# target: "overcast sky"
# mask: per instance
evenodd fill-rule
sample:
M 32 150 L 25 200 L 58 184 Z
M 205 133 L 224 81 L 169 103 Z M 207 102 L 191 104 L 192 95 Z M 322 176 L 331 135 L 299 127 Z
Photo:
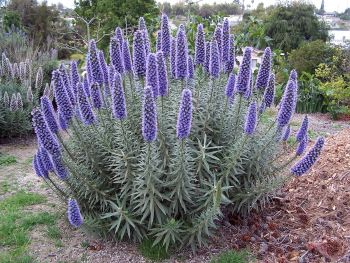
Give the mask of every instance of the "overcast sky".
M 350 0 L 325 0 L 325 10 L 329 12 L 332 11 L 343 12 L 345 9 L 350 7 Z M 56 4 L 60 2 L 65 6 L 68 7 L 73 8 L 74 6 L 74 0 L 47 0 L 49 4 Z M 262 2 L 267 6 L 279 2 L 279 0 L 254 0 L 254 5 L 255 7 L 258 3 Z M 213 2 L 220 3 L 231 2 L 233 1 L 225 0 L 202 0 L 201 3 L 215 3 Z M 308 0 L 308 2 L 312 3 L 318 8 L 320 7 L 321 3 L 322 0 Z M 178 0 L 156 0 L 159 2 L 165 2 L 176 3 L 180 1 Z M 250 0 L 246 0 L 245 2 L 250 4 Z M 199 0 L 195 0 L 193 1 L 197 1 Z

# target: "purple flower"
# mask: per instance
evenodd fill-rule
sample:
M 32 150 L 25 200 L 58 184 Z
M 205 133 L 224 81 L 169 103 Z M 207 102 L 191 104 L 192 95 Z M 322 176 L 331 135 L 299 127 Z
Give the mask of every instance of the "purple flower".
M 264 52 L 261 65 L 260 65 L 257 77 L 256 84 L 256 89 L 260 90 L 264 90 L 268 85 L 270 75 L 272 59 L 271 50 L 269 47 L 267 47 Z
M 111 38 L 110 41 L 110 54 L 111 62 L 114 67 L 116 71 L 122 74 L 124 72 L 124 68 L 121 51 L 122 49 L 121 43 L 115 38 Z
M 234 94 L 235 82 L 236 77 L 234 73 L 231 72 L 229 76 L 228 81 L 226 87 L 225 93 L 228 98 L 232 98 Z
M 108 70 L 109 88 L 110 87 L 112 87 L 114 79 L 114 76 L 116 72 L 113 66 L 114 65 L 109 65 Z M 108 95 L 110 95 L 111 91 L 112 90 L 108 90 Z
M 71 83 L 70 78 L 66 69 L 64 65 L 62 64 L 61 63 L 59 70 L 58 70 L 60 74 L 62 80 L 63 86 L 65 89 L 69 98 L 71 105 L 75 106 L 76 99 L 72 87 Z
M 142 134 L 146 142 L 151 142 L 155 140 L 156 140 L 157 134 L 157 114 L 155 100 L 153 94 L 152 89 L 150 86 L 146 86 L 144 90 L 143 112 L 142 113 Z
M 141 31 L 136 31 L 134 35 L 133 50 L 133 62 L 134 70 L 135 74 L 139 77 L 141 77 L 145 76 L 146 70 L 146 56 L 144 43 L 143 36 Z
M 98 56 L 101 69 L 103 81 L 103 84 L 106 86 L 108 86 L 109 82 L 108 81 L 108 70 L 103 51 L 99 50 L 101 51 L 98 51 Z
M 62 157 L 58 155 L 59 156 L 52 156 L 52 161 L 54 169 L 55 174 L 62 180 L 65 180 L 68 176 L 68 172 L 66 168 L 63 163 L 62 158 Z
M 35 172 L 38 177 L 42 177 L 41 171 L 39 167 L 37 154 L 35 154 L 32 162 L 32 165 Z
M 35 156 L 36 156 L 36 160 L 38 171 L 39 169 L 40 176 L 44 178 L 48 178 L 48 174 L 49 174 L 47 169 L 46 168 L 41 157 L 40 151 L 39 150 Z
M 58 111 L 58 122 L 61 129 L 65 131 L 68 129 L 68 123 L 67 121 L 63 116 L 62 112 Z
M 77 94 L 77 85 L 80 81 L 80 78 L 78 70 L 77 62 L 73 60 L 71 63 L 71 71 L 70 69 L 71 76 L 72 88 L 74 92 L 74 94 Z
M 142 17 L 140 17 L 138 23 L 138 30 L 147 30 L 147 29 L 144 18 Z
M 161 27 L 161 49 L 165 57 L 168 57 L 170 53 L 170 40 L 171 36 L 170 33 L 168 17 L 166 14 L 162 14 Z
M 224 21 L 222 31 L 222 61 L 225 62 L 229 61 L 230 57 L 230 26 L 229 22 L 227 18 L 225 18 Z
M 89 44 L 88 57 L 89 62 L 88 66 L 90 66 L 91 78 L 92 79 L 89 79 L 90 84 L 91 82 L 95 82 L 99 84 L 101 84 L 103 83 L 102 72 L 98 57 L 98 53 L 95 40 L 91 40 Z
M 210 69 L 210 74 L 213 78 L 217 78 L 219 77 L 220 69 L 220 61 L 218 45 L 216 40 L 214 40 L 211 42 L 210 53 L 210 66 L 209 71 Z
M 67 211 L 68 219 L 71 225 L 75 227 L 80 227 L 83 223 L 83 218 L 81 214 L 79 206 L 76 200 L 70 198 L 68 201 L 68 206 Z
M 204 64 L 205 70 L 208 74 L 210 71 L 210 57 L 211 51 L 210 53 L 211 47 L 211 42 L 206 42 L 205 55 L 205 62 Z
M 192 56 L 188 56 L 188 78 L 190 79 L 194 79 L 194 67 L 193 60 Z
M 232 72 L 234 68 L 235 60 L 235 50 L 234 41 L 234 37 L 235 36 L 231 35 L 229 37 L 229 53 L 227 61 L 225 63 L 225 72 L 228 73 Z
M 122 29 L 119 27 L 117 27 L 115 31 L 115 36 L 117 40 L 121 43 L 123 43 L 124 40 L 123 35 Z
M 246 47 L 244 51 L 243 56 L 242 62 L 239 68 L 239 71 L 236 83 L 236 91 L 239 93 L 244 94 L 249 87 L 250 83 L 251 67 L 251 56 L 252 48 L 250 47 Z
M 162 47 L 161 31 L 159 31 L 157 32 L 156 45 L 156 51 L 161 51 Z
M 252 72 L 249 77 L 249 84 L 248 88 L 247 88 L 245 93 L 244 93 L 243 97 L 248 100 L 250 97 L 253 91 L 253 79 Z
M 172 37 L 171 38 L 171 43 L 170 60 L 171 76 L 172 78 L 176 78 L 176 38 Z
M 275 91 L 275 75 L 276 74 L 272 73 L 269 78 L 269 80 L 267 88 L 265 89 L 264 98 L 264 103 L 266 107 L 271 107 L 274 101 Z
M 126 118 L 127 116 L 126 104 L 124 92 L 122 84 L 122 79 L 120 74 L 118 73 L 117 72 L 114 76 L 112 87 L 112 100 L 113 114 L 115 118 L 121 120 Z
M 56 133 L 57 133 L 59 129 L 58 126 L 54 110 L 51 102 L 49 98 L 45 96 L 44 96 L 42 97 L 41 98 L 41 110 L 44 116 L 44 118 L 51 132 L 55 134 Z
M 254 132 L 256 128 L 257 120 L 257 105 L 255 101 L 253 101 L 250 105 L 247 112 L 245 124 L 245 133 L 248 135 L 252 135 Z
M 124 70 L 127 72 L 132 72 L 132 64 L 130 51 L 129 46 L 129 44 L 127 40 L 124 40 L 123 43 L 122 50 L 123 56 Z
M 289 80 L 294 80 L 292 81 L 297 82 L 297 72 L 294 68 L 290 73 Z
M 278 113 L 277 118 L 278 127 L 281 128 L 287 125 L 289 122 L 295 110 L 296 103 L 295 102 L 297 98 L 295 83 L 294 81 L 289 81 L 285 89 L 284 94 L 281 101 Z
M 82 85 L 80 82 L 77 87 L 78 91 L 78 103 L 81 119 L 85 125 L 89 125 L 93 124 L 96 120 L 95 114 L 93 112 L 90 104 L 88 100 Z
M 148 35 L 148 31 L 144 30 L 143 29 L 142 33 L 144 44 L 146 57 L 147 57 L 151 50 L 149 37 Z
M 163 53 L 162 51 L 158 51 L 156 55 L 157 63 L 158 75 L 159 93 L 158 95 L 162 96 L 166 96 L 168 92 L 168 85 L 167 72 L 166 65 Z
M 32 117 L 34 129 L 37 136 L 39 142 L 52 156 L 56 156 L 59 155 L 60 151 L 60 147 L 58 142 L 55 136 L 53 135 L 49 129 L 41 112 L 39 109 L 34 109 L 32 112 Z
M 154 53 L 150 53 L 148 56 L 147 62 L 146 81 L 146 85 L 151 87 L 153 92 L 153 94 L 156 98 L 158 96 L 158 92 L 159 86 L 158 81 L 157 62 L 157 61 L 156 57 Z
M 102 107 L 102 99 L 100 89 L 100 87 L 98 83 L 92 83 L 92 85 L 90 87 L 91 97 L 92 103 L 94 108 L 99 109 Z
M 65 119 L 67 124 L 70 121 L 73 115 L 73 112 L 71 104 L 66 90 L 63 85 L 62 79 L 60 73 L 57 71 L 53 71 L 52 76 L 52 80 L 54 88 L 55 97 L 58 108 L 58 111 L 62 112 L 61 113 L 61 117 Z
M 297 176 L 300 176 L 307 172 L 313 165 L 317 160 L 319 156 L 324 145 L 324 138 L 320 137 L 319 137 L 316 142 L 312 149 L 298 162 L 291 168 L 291 173 Z
M 41 160 L 43 165 L 47 171 L 52 172 L 50 171 L 54 171 L 54 168 L 52 163 L 51 158 L 46 150 L 42 147 L 41 146 L 38 152 L 38 158 L 39 156 Z
M 290 125 L 288 125 L 285 129 L 284 133 L 283 134 L 282 139 L 283 141 L 287 141 L 289 139 L 290 133 L 291 132 Z
M 185 30 L 183 25 L 180 25 L 180 26 L 177 33 L 176 42 L 176 78 L 181 79 L 187 78 L 188 70 L 188 51 L 187 40 Z
M 212 42 L 215 40 L 216 40 L 218 49 L 219 59 L 220 61 L 222 57 L 222 47 L 223 41 L 222 43 L 223 38 L 223 34 L 221 25 L 217 25 L 215 29 Z
M 17 93 L 17 109 L 22 110 L 23 110 L 23 103 L 22 98 L 20 93 Z
M 10 106 L 10 111 L 16 111 L 17 109 L 17 97 L 15 93 L 13 93 L 11 97 Z
M 90 96 L 90 89 L 88 79 L 86 75 L 85 75 L 83 79 L 83 86 L 85 93 L 89 98 Z
M 202 24 L 198 24 L 197 29 L 195 44 L 195 64 L 197 65 L 201 64 L 203 65 L 205 61 L 205 37 Z
M 177 122 L 177 136 L 179 139 L 183 139 L 189 136 L 191 128 L 192 118 L 192 94 L 190 90 L 185 88 L 182 92 L 181 104 L 180 105 Z
M 296 141 L 301 142 L 306 135 L 307 137 L 308 125 L 308 118 L 306 114 L 305 116 L 299 130 L 298 131 L 296 135 Z
M 299 143 L 298 148 L 297 146 L 296 154 L 297 156 L 301 156 L 305 150 L 307 146 L 308 141 L 308 137 L 306 134 Z

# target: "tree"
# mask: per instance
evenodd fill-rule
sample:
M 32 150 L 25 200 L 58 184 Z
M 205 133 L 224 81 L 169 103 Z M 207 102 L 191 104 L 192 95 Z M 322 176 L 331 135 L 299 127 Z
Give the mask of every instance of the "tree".
M 17 12 L 11 11 L 6 11 L 3 18 L 3 24 L 5 29 L 10 29 L 13 25 L 15 28 L 19 28 L 21 27 L 21 23 L 19 14 Z
M 299 47 L 302 42 L 307 41 L 311 41 L 319 39 L 326 41 L 328 38 L 328 29 L 325 23 L 318 20 L 317 16 L 315 14 L 315 7 L 309 4 L 296 2 L 284 5 L 280 4 L 272 10 L 271 14 L 266 18 L 266 35 L 273 39 L 272 43 L 273 47 L 288 52 Z

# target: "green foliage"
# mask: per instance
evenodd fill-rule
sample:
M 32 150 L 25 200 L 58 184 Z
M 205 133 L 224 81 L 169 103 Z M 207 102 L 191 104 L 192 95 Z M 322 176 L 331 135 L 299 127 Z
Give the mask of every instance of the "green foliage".
M 3 155 L 0 151 L 0 166 L 5 166 L 13 164 L 17 162 L 15 156 L 4 154 Z
M 327 43 L 321 40 L 317 40 L 309 42 L 304 43 L 297 49 L 292 51 L 289 56 L 289 60 L 291 67 L 295 69 L 299 72 L 314 73 L 315 69 L 322 63 L 328 64 L 328 63 L 332 62 L 333 57 L 336 53 L 336 50 Z
M 222 253 L 218 256 L 213 259 L 212 259 L 211 263 L 247 263 L 251 262 L 252 258 L 250 253 L 246 251 L 236 251 L 230 250 L 232 251 L 227 251 Z
M 21 27 L 21 23 L 19 14 L 16 12 L 12 11 L 8 11 L 4 14 L 3 19 L 3 24 L 6 29 L 11 29 L 12 27 L 19 28 Z
M 160 261 L 169 258 L 169 255 L 165 247 L 159 244 L 153 245 L 154 241 L 148 239 L 144 239 L 139 246 L 139 250 L 140 252 L 144 257 L 153 261 Z

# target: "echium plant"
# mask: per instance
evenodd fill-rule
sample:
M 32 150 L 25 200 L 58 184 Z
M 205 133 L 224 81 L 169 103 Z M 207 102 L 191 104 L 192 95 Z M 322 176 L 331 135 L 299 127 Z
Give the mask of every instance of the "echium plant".
M 202 24 L 198 26 L 195 57 L 188 53 L 186 31 L 182 24 L 175 36 L 169 35 L 168 20 L 164 14 L 158 40 L 158 49 L 148 47 L 147 27 L 143 19 L 134 35 L 133 50 L 129 55 L 129 41 L 119 34 L 111 37 L 110 59 L 106 59 L 92 39 L 88 51 L 87 76 L 78 77 L 74 62 L 69 75 L 60 69 L 53 72 L 53 81 L 57 112 L 53 110 L 50 100 L 46 96 L 41 99 L 41 107 L 33 112 L 33 121 L 38 140 L 38 150 L 33 163 L 36 173 L 57 192 L 64 202 L 68 203 L 68 217 L 71 224 L 76 227 L 84 225 L 99 233 L 120 239 L 125 238 L 136 240 L 149 238 L 168 247 L 175 244 L 185 246 L 190 244 L 194 247 L 203 245 L 213 233 L 223 209 L 246 215 L 254 209 L 262 209 L 272 195 L 291 175 L 300 176 L 308 171 L 320 155 L 324 142 L 323 138 L 318 139 L 314 147 L 295 163 L 296 159 L 306 150 L 308 122 L 306 118 L 297 134 L 298 150 L 288 159 L 280 160 L 282 143 L 291 135 L 290 122 L 295 109 L 297 97 L 297 80 L 295 71 L 287 84 L 276 116 L 265 113 L 273 105 L 275 77 L 271 70 L 271 50 L 267 48 L 257 76 L 253 79 L 251 47 L 245 48 L 242 62 L 238 70 L 234 68 L 234 42 L 227 22 L 217 27 L 213 36 L 205 35 Z M 106 61 L 111 61 L 111 65 L 105 65 Z

